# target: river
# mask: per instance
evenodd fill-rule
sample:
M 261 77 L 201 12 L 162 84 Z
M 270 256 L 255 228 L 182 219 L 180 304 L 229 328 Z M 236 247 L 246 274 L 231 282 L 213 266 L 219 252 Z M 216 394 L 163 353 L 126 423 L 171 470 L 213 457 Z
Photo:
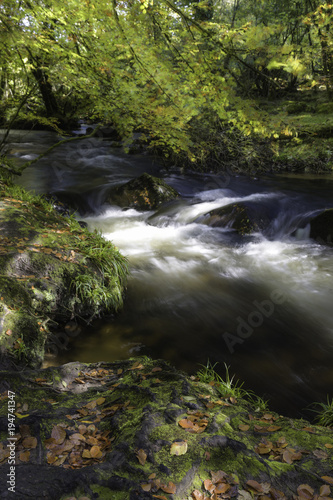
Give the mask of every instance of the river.
M 304 416 L 304 409 L 313 401 L 326 401 L 327 394 L 333 395 L 333 317 L 332 312 L 333 250 L 309 239 L 307 230 L 295 232 L 310 215 L 323 208 L 333 207 L 333 176 L 263 176 L 258 179 L 236 176 L 183 172 L 178 168 L 165 169 L 146 155 L 125 155 L 108 141 L 98 137 L 63 145 L 24 171 L 18 183 L 38 193 L 55 193 L 75 206 L 80 220 L 86 221 L 91 230 L 98 229 L 128 257 L 131 271 L 123 310 L 115 317 L 100 319 L 85 327 L 67 350 L 61 351 L 53 362 L 57 364 L 77 360 L 85 362 L 110 361 L 143 354 L 167 360 L 180 369 L 193 373 L 209 360 L 223 376 L 225 363 L 230 366 L 230 373 L 245 382 L 244 387 L 252 389 L 270 401 L 270 407 L 291 416 Z M 160 176 L 181 194 L 181 199 L 153 212 L 143 212 L 104 204 L 109 189 L 145 172 Z M 244 200 L 254 200 L 265 205 L 275 214 L 268 228 L 262 233 L 241 237 L 229 229 L 209 227 L 201 222 L 200 216 L 217 207 Z M 10 137 L 10 154 L 18 166 L 29 160 L 58 140 L 54 133 L 13 131 Z M 243 334 L 242 342 L 234 342 L 239 331 Z M 84 125 L 79 132 L 86 132 Z

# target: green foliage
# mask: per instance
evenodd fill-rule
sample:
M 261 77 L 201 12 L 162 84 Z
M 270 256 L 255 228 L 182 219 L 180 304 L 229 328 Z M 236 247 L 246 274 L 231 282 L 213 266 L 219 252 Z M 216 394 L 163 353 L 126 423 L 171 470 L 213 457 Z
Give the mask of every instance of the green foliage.
M 314 403 L 315 408 L 312 409 L 317 415 L 315 419 L 318 424 L 323 426 L 332 427 L 333 427 L 333 398 L 330 399 L 328 395 L 327 398 L 327 403 L 320 402 Z
M 201 382 L 208 383 L 214 383 L 214 386 L 223 398 L 230 397 L 241 398 L 246 395 L 246 391 L 242 389 L 244 383 L 239 383 L 239 381 L 234 381 L 234 374 L 230 379 L 229 368 L 224 362 L 225 370 L 225 378 L 223 378 L 215 371 L 215 367 L 218 363 L 212 365 L 209 360 L 208 360 L 206 365 L 200 365 L 203 367 L 197 372 L 197 376 Z

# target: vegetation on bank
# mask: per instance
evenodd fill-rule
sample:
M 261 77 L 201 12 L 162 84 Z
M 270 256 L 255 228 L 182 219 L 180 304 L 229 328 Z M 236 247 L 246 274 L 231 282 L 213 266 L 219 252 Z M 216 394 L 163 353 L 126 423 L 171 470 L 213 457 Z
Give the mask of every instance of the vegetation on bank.
M 4 127 L 26 127 L 32 124 L 51 128 L 64 134 L 80 117 L 102 123 L 111 123 L 128 146 L 135 132 L 141 132 L 141 141 L 168 161 L 192 168 L 220 170 L 224 168 L 247 173 L 281 169 L 331 171 L 331 130 L 333 78 L 332 4 L 321 0 L 272 0 L 202 1 L 182 0 L 176 4 L 168 0 L 155 1 L 145 0 L 126 3 L 102 0 L 81 3 L 77 0 L 68 1 L 65 9 L 57 1 L 15 3 L 5 0 L 0 4 L 0 36 L 3 48 L 0 57 L 0 120 Z M 0 145 L 0 153 L 6 153 L 5 139 Z
M 53 207 L 52 203 L 47 201 L 42 197 L 33 195 L 7 181 L 0 181 L 0 250 L 1 320 L 0 343 L 3 356 L 11 355 L 14 362 L 19 364 L 38 365 L 44 360 L 44 346 L 51 331 L 72 319 L 79 318 L 89 321 L 100 314 L 116 312 L 121 306 L 128 272 L 127 261 L 111 242 L 107 241 L 97 232 L 92 233 L 78 223 L 73 216 L 65 217 L 59 214 Z

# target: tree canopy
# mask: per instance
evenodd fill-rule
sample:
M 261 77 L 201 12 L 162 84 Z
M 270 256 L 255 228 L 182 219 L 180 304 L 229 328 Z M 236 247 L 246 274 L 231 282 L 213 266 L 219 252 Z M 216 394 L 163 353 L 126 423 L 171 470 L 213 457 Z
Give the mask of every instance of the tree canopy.
M 333 88 L 333 54 L 332 29 L 333 5 L 317 0 L 206 0 L 202 1 L 182 0 L 176 3 L 169 0 L 83 0 L 68 0 L 65 5 L 53 0 L 3 0 L 0 5 L 0 118 L 3 124 L 33 120 L 62 129 L 72 118 L 83 117 L 100 122 L 113 124 L 124 138 L 131 138 L 133 131 L 140 131 L 149 138 L 149 143 L 166 154 L 182 154 L 195 163 L 210 152 L 210 136 L 226 127 L 246 137 L 252 133 L 265 138 L 291 133 L 279 117 L 266 116 L 257 105 L 256 97 L 273 98 L 281 92 L 324 85 L 329 93 Z

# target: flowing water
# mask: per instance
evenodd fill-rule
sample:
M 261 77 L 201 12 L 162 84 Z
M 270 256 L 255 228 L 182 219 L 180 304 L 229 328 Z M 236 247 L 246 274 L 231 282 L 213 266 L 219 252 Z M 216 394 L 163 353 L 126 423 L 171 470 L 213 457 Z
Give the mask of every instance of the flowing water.
M 111 361 L 144 354 L 168 360 L 177 367 L 193 373 L 209 359 L 224 374 L 223 363 L 230 365 L 230 372 L 245 383 L 246 387 L 269 399 L 272 407 L 289 415 L 300 415 L 308 404 L 333 394 L 333 325 L 332 304 L 333 250 L 309 239 L 307 220 L 320 209 L 333 207 L 332 191 L 333 177 L 268 176 L 258 179 L 211 174 L 183 173 L 178 169 L 164 170 L 147 156 L 129 156 L 110 146 L 110 142 L 98 138 L 65 144 L 26 170 L 19 182 L 38 193 L 53 192 L 64 200 L 70 200 L 91 229 L 98 229 L 128 257 L 131 270 L 124 307 L 117 317 L 98 320 L 86 327 L 65 350 L 60 351 L 54 362 L 60 363 L 78 360 L 86 362 Z M 162 177 L 181 194 L 181 199 L 152 212 L 143 212 L 105 204 L 107 189 L 137 176 L 145 171 Z M 272 221 L 263 233 L 240 237 L 229 229 L 208 227 L 200 216 L 215 208 L 237 201 L 255 201 L 271 213 Z M 57 141 L 55 134 L 48 132 L 14 132 L 10 138 L 11 154 L 18 165 L 30 159 Z

